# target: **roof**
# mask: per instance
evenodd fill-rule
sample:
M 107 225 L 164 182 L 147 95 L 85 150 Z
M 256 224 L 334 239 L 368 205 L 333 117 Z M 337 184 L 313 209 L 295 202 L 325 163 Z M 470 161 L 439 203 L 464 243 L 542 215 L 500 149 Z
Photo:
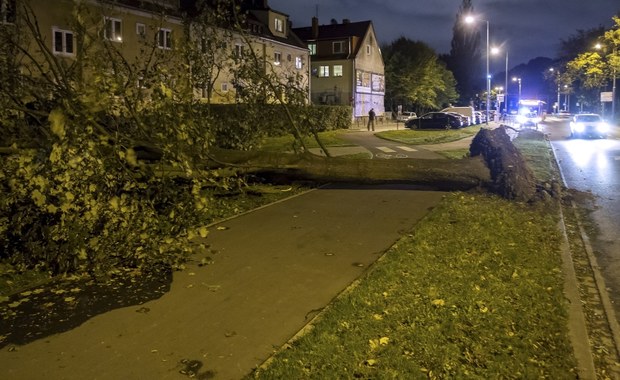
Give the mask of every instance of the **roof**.
M 361 21 L 359 22 L 352 22 L 337 24 L 319 25 L 318 40 L 324 40 L 341 38 L 346 37 L 356 37 L 363 38 L 373 23 L 370 21 Z M 294 28 L 295 33 L 304 41 L 316 40 L 312 35 L 312 27 Z
M 312 41 L 334 40 L 339 39 L 357 37 L 361 41 L 372 27 L 372 22 L 368 20 L 366 21 L 352 22 L 334 23 L 318 26 L 318 38 L 314 38 L 312 31 L 312 26 L 292 29 L 298 35 L 300 39 L 307 42 Z M 357 55 L 358 52 L 361 46 L 361 43 L 357 43 L 353 48 L 353 55 Z

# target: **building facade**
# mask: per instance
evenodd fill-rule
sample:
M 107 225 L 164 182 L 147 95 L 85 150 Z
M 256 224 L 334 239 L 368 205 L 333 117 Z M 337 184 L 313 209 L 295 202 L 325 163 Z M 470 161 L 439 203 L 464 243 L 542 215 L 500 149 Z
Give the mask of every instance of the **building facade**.
M 383 60 L 374 29 L 371 21 L 351 22 L 346 19 L 339 23 L 333 19 L 329 25 L 319 25 L 319 20 L 315 16 L 312 20 L 312 26 L 294 29 L 295 33 L 306 43 L 310 51 L 311 71 L 311 101 L 316 104 L 326 104 L 349 105 L 353 107 L 353 117 L 362 117 L 367 116 L 370 109 L 374 108 L 377 115 L 382 115 L 384 111 L 385 79 Z
M 16 36 L 30 34 L 29 38 L 18 38 L 25 52 L 31 56 L 29 64 L 42 64 L 36 71 L 23 66 L 22 74 L 38 71 L 40 75 L 53 69 L 49 66 L 51 56 L 69 62 L 81 59 L 85 51 L 94 47 L 93 40 L 97 39 L 111 45 L 122 58 L 123 65 L 139 71 L 142 64 L 145 72 L 154 65 L 164 65 L 168 62 L 181 59 L 181 53 L 186 54 L 191 45 L 195 48 L 205 41 L 195 34 L 197 29 L 192 23 L 193 18 L 187 18 L 188 10 L 197 1 L 187 0 L 85 0 L 81 2 L 70 0 L 0 0 L 1 26 Z M 240 0 L 241 8 L 245 18 L 242 31 L 212 26 L 206 32 L 218 32 L 217 45 L 203 52 L 210 57 L 196 57 L 195 64 L 202 66 L 189 68 L 186 73 L 173 73 L 178 77 L 184 76 L 193 87 L 195 96 L 216 103 L 232 103 L 238 101 L 235 59 L 252 50 L 266 72 L 273 73 L 287 82 L 294 76 L 296 85 L 308 95 L 309 70 L 307 46 L 292 32 L 287 14 L 270 9 L 266 0 Z M 148 88 L 147 80 L 138 76 L 136 87 Z M 197 80 L 199 73 L 208 73 L 208 79 Z M 80 19 L 77 23 L 77 13 Z

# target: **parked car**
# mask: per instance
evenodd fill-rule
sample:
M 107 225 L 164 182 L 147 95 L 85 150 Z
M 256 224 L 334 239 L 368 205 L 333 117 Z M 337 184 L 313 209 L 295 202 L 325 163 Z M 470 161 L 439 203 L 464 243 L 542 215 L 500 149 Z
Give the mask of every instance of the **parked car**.
M 606 138 L 610 126 L 597 114 L 576 114 L 570 123 L 571 133 L 571 137 L 578 137 L 595 136 L 603 138 Z
M 466 127 L 474 124 L 474 120 L 470 120 L 470 118 L 464 115 L 454 112 L 445 112 L 447 113 L 458 117 L 461 119 L 462 127 Z
M 405 122 L 405 127 L 411 129 L 429 129 L 433 128 L 440 129 L 456 129 L 462 127 L 462 122 L 460 117 L 444 112 L 430 112 L 418 118 L 409 120 Z
M 417 118 L 417 114 L 414 112 L 402 112 L 401 114 L 396 116 L 396 120 L 398 121 L 405 122 L 410 119 L 415 118 Z
M 440 112 L 455 112 L 459 114 L 463 115 L 469 118 L 470 122 L 470 125 L 475 124 L 475 121 L 474 108 L 470 106 L 458 106 L 454 107 L 451 107 L 445 108 Z

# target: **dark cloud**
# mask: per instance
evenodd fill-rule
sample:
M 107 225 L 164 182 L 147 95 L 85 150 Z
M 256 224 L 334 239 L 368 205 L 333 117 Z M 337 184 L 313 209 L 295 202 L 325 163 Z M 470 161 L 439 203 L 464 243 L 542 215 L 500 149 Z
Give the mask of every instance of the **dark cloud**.
M 508 49 L 510 66 L 526 63 L 531 59 L 542 56 L 553 58 L 557 55 L 560 40 L 566 39 L 580 30 L 584 30 L 603 25 L 608 27 L 612 25 L 612 16 L 620 12 L 620 1 L 611 0 L 471 0 L 475 11 L 483 20 L 489 20 L 490 32 L 490 39 L 493 45 L 501 45 Z M 317 5 L 320 23 L 324 24 L 329 23 L 332 18 L 341 22 L 345 17 L 353 21 L 372 20 L 380 43 L 388 43 L 401 36 L 427 43 L 439 53 L 449 53 L 455 19 L 462 0 L 269 0 L 269 5 L 274 9 L 290 15 L 295 27 L 310 26 L 311 18 L 317 14 Z M 482 33 L 484 43 L 486 26 L 484 22 L 478 25 Z M 497 62 L 498 70 L 503 70 L 503 62 Z

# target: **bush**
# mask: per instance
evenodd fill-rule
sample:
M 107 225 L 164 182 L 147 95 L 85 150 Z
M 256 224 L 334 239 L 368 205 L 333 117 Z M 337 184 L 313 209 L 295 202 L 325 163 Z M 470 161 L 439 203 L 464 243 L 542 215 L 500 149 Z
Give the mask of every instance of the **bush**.
M 287 134 L 293 133 L 293 128 L 284 106 L 273 104 L 232 104 L 228 105 L 220 104 L 216 105 L 202 105 L 201 112 L 201 118 L 209 120 L 214 136 L 214 145 L 223 148 L 249 150 L 257 147 L 261 140 L 265 137 L 281 136 Z M 348 129 L 351 123 L 352 111 L 350 107 L 344 106 L 287 106 L 295 124 L 302 134 L 306 136 L 310 135 L 314 132 L 318 132 L 341 129 Z
M 201 195 L 203 180 L 196 179 L 180 182 L 164 175 L 156 175 L 137 161 L 133 149 L 118 144 L 110 145 L 108 139 L 101 139 L 91 124 L 68 118 L 62 111 L 54 110 L 50 115 L 51 138 L 46 149 L 24 150 L 18 155 L 0 157 L 0 258 L 29 267 L 42 265 L 56 274 L 77 271 L 85 271 L 95 274 L 104 273 L 115 267 L 141 267 L 158 263 L 177 265 L 191 250 L 190 239 L 195 235 L 206 234 L 206 229 L 200 225 L 207 201 Z

